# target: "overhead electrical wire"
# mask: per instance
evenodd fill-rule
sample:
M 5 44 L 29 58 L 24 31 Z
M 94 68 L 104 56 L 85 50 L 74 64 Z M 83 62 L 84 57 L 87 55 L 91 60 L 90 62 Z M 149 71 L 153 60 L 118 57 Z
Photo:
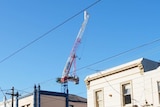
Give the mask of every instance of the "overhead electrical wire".
M 57 29 L 74 18 L 80 14 L 85 10 L 89 9 L 90 8 L 102 0 L 99 0 L 95 2 L 90 5 L 77 13 L 67 19 L 53 28 L 49 30 L 45 33 L 35 39 L 21 48 L 17 50 L 11 54 L 0 61 L 0 63 L 2 63 L 15 55 L 31 45 L 41 39 L 46 36 L 53 31 Z M 103 62 L 108 60 L 119 56 L 135 50 L 149 45 L 154 43 L 160 41 L 160 37 L 159 39 L 157 39 L 153 41 L 146 43 L 134 48 L 130 49 L 114 55 L 98 61 L 88 65 L 80 68 L 76 70 L 78 71 L 89 67 Z
M 97 3 L 101 1 L 102 0 L 98 0 L 94 2 L 85 8 L 81 10 L 72 16 L 65 20 L 61 23 L 49 30 L 35 39 L 30 42 L 17 50 L 12 53 L 6 57 L 1 60 L 0 59 L 0 64 L 4 62 L 15 55 L 22 51 L 33 44 L 34 43 L 38 41 L 49 34 L 50 33 L 55 30 L 62 26 L 66 23 L 73 19 L 74 18 L 82 13 L 86 10 L 92 7 L 97 4 Z M 45 83 L 43 82 L 41 83 L 39 84 L 41 84 Z M 28 92 L 24 91 L 27 93 L 30 93 Z M 26 90 L 25 88 L 24 90 Z
M 114 86 L 116 85 L 120 85 L 120 83 L 118 82 L 114 82 L 114 84 L 112 84 L 109 82 L 113 80 L 108 81 L 106 77 L 106 76 L 103 75 L 102 71 L 97 70 L 89 68 L 87 69 L 93 70 L 98 74 L 96 75 L 100 75 L 102 78 L 103 80 L 104 78 L 105 82 L 101 82 L 101 84 L 106 83 L 109 85 L 107 86 L 105 84 L 105 87 L 108 87 L 108 86 L 112 88 L 111 89 L 117 93 L 118 95 L 123 96 L 123 95 L 120 91 L 120 90 L 115 88 Z M 132 100 L 142 106 L 140 103 L 140 101 L 136 99 L 131 98 L 131 100 Z M 143 78 L 145 77 L 140 77 L 142 76 L 138 77 L 132 78 L 132 81 L 135 80 L 142 78 Z M 151 92 L 153 93 L 151 94 L 157 93 L 157 91 L 155 90 Z M 100 84 L 98 83 L 96 84 L 93 85 L 92 83 L 92 86 L 97 86 Z M 159 76 L 155 74 L 153 77 L 153 78 Z M 135 88 L 139 89 L 138 88 L 142 88 L 140 84 L 140 87 L 139 86 Z M 144 81 L 142 82 L 138 82 L 138 84 L 144 83 Z M 145 91 L 143 90 L 141 93 L 142 93 Z M 146 89 L 145 86 L 144 88 Z
M 120 83 L 115 83 L 111 85 L 109 81 L 105 78 L 104 78 L 106 83 L 108 83 L 108 84 L 117 94 L 122 95 L 116 88 L 113 87 L 115 86 L 112 86 Z M 97 70 L 90 68 L 86 68 L 88 69 L 96 71 L 96 74 L 97 72 L 100 76 L 101 74 L 103 78 L 104 77 L 102 73 L 100 72 L 104 70 Z M 135 80 L 142 77 L 135 77 L 137 78 L 133 78 L 132 80 Z M 138 100 L 134 99 L 131 99 L 137 102 L 138 103 L 139 103 Z M 24 92 L 24 90 L 17 90 L 19 91 L 23 91 Z M 39 84 L 43 83 L 42 84 L 46 82 L 42 82 Z M 26 92 L 25 90 L 26 93 L 30 93 L 31 92 Z M 156 91 L 152 92 L 155 93 L 156 93 Z M 46 80 L 49 81 L 51 80 Z M 97 85 L 99 84 L 94 84 Z M 136 87 L 139 88 L 141 87 Z M 157 76 L 156 74 L 155 76 Z M 58 98 L 57 100 L 59 100 Z M 139 84 L 140 84 L 140 83 L 139 82 Z M 55 98 L 55 100 L 56 100 L 56 99 Z M 48 100 L 48 102 L 49 102 L 49 101 Z
M 27 44 L 15 51 L 1 60 L 0 59 L 0 64 L 4 62 L 12 57 L 25 49 L 33 44 L 41 39 L 46 36 L 50 33 L 59 28 L 68 22 L 82 13 L 86 10 L 92 7 L 97 4 L 97 3 L 101 1 L 102 0 L 98 0 L 94 2 L 88 6 L 78 12 L 72 16 L 62 22 L 54 27 L 43 34 L 38 37 Z M 24 91 L 27 93 L 30 93 L 28 92 Z M 41 83 L 42 84 L 45 82 Z
M 152 44 L 160 41 L 160 37 L 159 39 L 154 40 L 150 42 L 142 44 L 142 45 L 136 47 L 122 52 L 115 55 L 111 56 L 107 58 L 105 58 L 101 60 L 90 64 L 80 68 L 75 71 L 79 71 L 84 69 L 88 69 L 96 71 L 97 72 L 95 73 L 100 72 L 104 70 L 97 70 L 90 68 L 89 67 L 103 62 L 108 60 L 122 55 L 127 53 L 138 49 Z M 47 82 L 55 80 L 52 78 L 53 79 L 49 79 L 45 81 L 40 82 L 39 84 L 45 84 Z M 31 88 L 33 87 L 29 87 L 21 90 L 26 90 L 30 88 Z
M 0 88 L 1 93 L 2 93 L 5 98 L 5 100 L 7 100 L 6 96 L 2 89 Z
M 49 30 L 35 39 L 22 47 L 12 53 L 6 57 L 1 60 L 0 59 L 0 63 L 2 63 L 15 55 L 20 52 L 34 43 L 38 41 L 44 37 L 46 36 L 53 31 L 57 29 L 63 25 L 71 20 L 82 13 L 86 10 L 92 7 L 97 4 L 97 3 L 101 1 L 102 0 L 98 0 L 96 1 L 85 8 L 81 10 L 72 16 L 65 20 L 61 23 Z
M 79 71 L 83 69 L 87 69 L 94 70 L 90 68 L 89 67 L 103 62 L 108 60 L 122 55 L 127 53 L 138 49 L 152 44 L 160 41 L 160 38 L 157 39 L 147 43 L 145 43 L 141 45 L 131 49 L 127 50 L 115 55 L 111 56 L 107 58 L 105 58 L 99 61 L 93 63 L 85 66 L 78 69 L 76 70 Z M 39 84 L 45 84 L 47 82 L 55 80 L 52 78 L 53 79 L 49 79 L 45 81 L 40 82 Z M 21 90 L 26 90 L 32 87 L 29 87 Z M 96 72 L 100 71 L 99 72 L 103 70 L 95 70 Z
M 48 31 L 32 41 L 21 48 L 17 50 L 5 58 L 0 61 L 0 63 L 1 63 L 7 60 L 12 57 L 18 53 L 31 45 L 37 41 L 48 35 L 50 33 L 63 25 L 74 18 L 75 17 L 82 13 L 83 11 L 91 7 L 96 4 L 100 1 L 102 0 L 99 0 L 97 1 L 86 8 L 82 10 L 76 14 L 72 16 L 58 25 Z M 77 69 L 77 71 L 81 70 L 94 65 L 101 63 L 108 60 L 119 56 L 135 50 L 149 45 L 154 43 L 160 41 L 160 39 L 157 39 L 148 43 L 146 43 L 137 47 L 130 49 L 115 55 L 109 57 L 96 62 L 88 65 L 81 68 Z M 111 84 L 105 79 L 105 80 L 112 88 L 113 89 L 119 94 L 121 94 L 114 88 L 113 88 Z M 102 75 L 101 72 L 100 73 L 99 71 L 100 75 Z
M 115 58 L 122 55 L 130 52 L 138 49 L 152 44 L 160 41 L 160 38 L 157 39 L 152 41 L 141 45 L 134 48 L 132 48 L 128 50 L 122 52 L 109 57 L 103 59 L 98 61 L 85 66 L 78 69 L 75 71 L 78 71 L 89 67 L 103 62 L 109 60 L 113 58 Z

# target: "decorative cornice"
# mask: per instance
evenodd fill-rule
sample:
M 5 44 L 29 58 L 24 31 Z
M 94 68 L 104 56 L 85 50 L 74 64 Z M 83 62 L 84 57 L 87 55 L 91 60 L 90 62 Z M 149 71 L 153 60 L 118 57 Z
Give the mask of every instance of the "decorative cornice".
M 96 74 L 98 75 L 93 76 L 88 76 L 85 80 L 86 85 L 89 90 L 89 86 L 91 81 L 99 79 L 105 77 L 113 75 L 124 71 L 138 67 L 140 69 L 140 73 L 143 74 L 144 70 L 143 65 L 142 66 L 141 62 L 137 63 L 131 64 L 130 65 L 124 66 L 120 68 L 112 70 L 108 70 L 100 72 L 101 76 L 100 74 L 99 76 L 97 72 Z

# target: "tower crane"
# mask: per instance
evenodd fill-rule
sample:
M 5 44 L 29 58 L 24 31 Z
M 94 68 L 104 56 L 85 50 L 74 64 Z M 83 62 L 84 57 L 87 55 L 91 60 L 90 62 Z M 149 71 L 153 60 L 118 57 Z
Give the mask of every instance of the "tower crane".
M 75 61 L 76 57 L 76 52 L 78 47 L 80 43 L 85 29 L 89 18 L 89 14 L 85 11 L 84 12 L 84 20 L 80 29 L 77 36 L 73 46 L 70 54 L 64 67 L 61 78 L 57 78 L 57 82 L 63 84 L 64 88 L 64 91 L 66 90 L 65 88 L 68 87 L 68 81 L 74 82 L 75 84 L 79 84 L 79 78 L 76 74 L 76 72 L 75 74 L 76 70 L 74 70 L 73 74 L 70 75 L 70 70 L 72 66 Z

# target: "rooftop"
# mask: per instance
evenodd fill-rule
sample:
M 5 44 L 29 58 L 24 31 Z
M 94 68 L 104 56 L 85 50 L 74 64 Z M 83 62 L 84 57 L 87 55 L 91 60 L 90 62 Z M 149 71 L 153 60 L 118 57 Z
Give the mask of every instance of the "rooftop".
M 160 66 L 160 63 L 155 61 L 150 60 L 145 58 L 139 58 L 139 59 L 123 64 L 109 69 L 103 70 L 105 71 L 100 71 L 101 74 L 103 74 L 103 76 L 107 76 L 112 75 L 116 73 L 117 73 L 133 68 L 138 67 L 142 67 L 140 68 L 144 71 L 142 72 L 147 72 L 151 70 L 153 70 Z M 92 74 L 86 77 L 85 80 L 86 82 L 97 79 L 102 77 L 102 75 L 99 75 L 99 71 L 98 73 Z

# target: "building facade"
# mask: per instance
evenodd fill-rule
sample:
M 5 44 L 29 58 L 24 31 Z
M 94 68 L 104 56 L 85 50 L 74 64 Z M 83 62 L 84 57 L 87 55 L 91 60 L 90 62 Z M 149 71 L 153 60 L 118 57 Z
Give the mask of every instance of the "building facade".
M 55 92 L 40 90 L 40 86 L 39 85 L 36 89 L 36 85 L 34 88 L 34 92 L 30 94 L 23 96 L 20 97 L 16 100 L 15 98 L 14 103 L 14 107 L 66 107 L 68 104 L 68 107 L 87 107 L 87 99 L 80 97 L 79 96 L 70 94 L 67 97 L 67 94 L 63 93 Z M 11 107 L 12 103 L 11 105 L 12 101 L 11 100 L 7 100 L 7 101 L 0 102 L 0 107 Z
M 87 99 L 88 107 L 160 107 L 160 63 L 143 58 L 139 59 L 131 62 L 106 70 L 90 75 L 85 78 L 85 81 L 87 89 Z

